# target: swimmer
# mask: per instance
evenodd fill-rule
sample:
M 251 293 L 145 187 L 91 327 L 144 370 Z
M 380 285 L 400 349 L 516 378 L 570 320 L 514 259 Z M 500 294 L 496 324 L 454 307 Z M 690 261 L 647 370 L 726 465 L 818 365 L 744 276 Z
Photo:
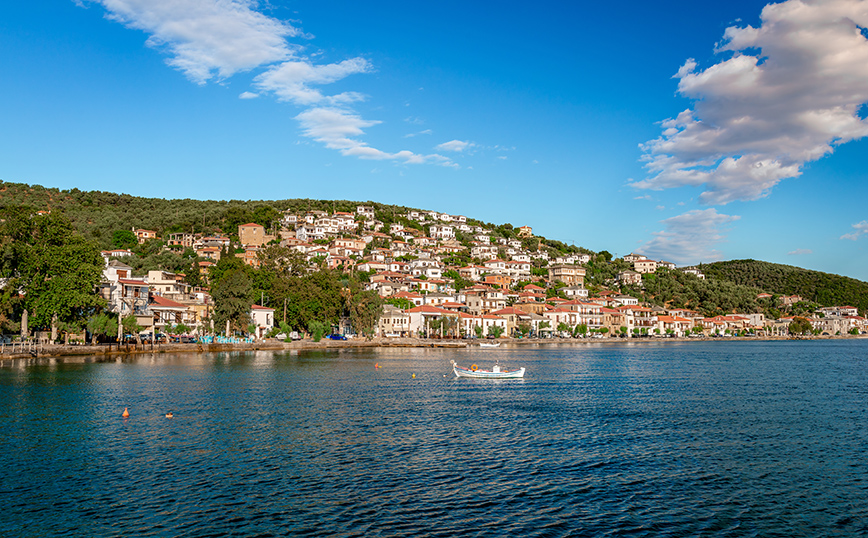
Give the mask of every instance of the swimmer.
M 170 419 L 173 418 L 173 414 L 172 412 L 168 412 L 165 416 L 165 417 Z

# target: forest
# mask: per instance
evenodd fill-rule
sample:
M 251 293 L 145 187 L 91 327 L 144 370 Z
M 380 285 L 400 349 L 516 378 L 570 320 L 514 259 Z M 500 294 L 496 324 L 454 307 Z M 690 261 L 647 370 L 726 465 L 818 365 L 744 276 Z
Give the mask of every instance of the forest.
M 403 216 L 410 208 L 367 201 L 293 199 L 266 201 L 169 199 L 140 197 L 101 191 L 61 190 L 53 188 L 0 181 L 0 206 L 27 206 L 39 211 L 59 211 L 65 214 L 80 235 L 95 242 L 103 250 L 114 248 L 113 235 L 115 231 L 139 228 L 157 231 L 159 236 L 180 232 L 203 233 L 224 233 L 230 237 L 236 235 L 238 225 L 253 222 L 272 230 L 284 210 L 293 210 L 300 213 L 311 210 L 355 212 L 359 204 L 373 207 L 378 218 L 387 224 L 406 220 Z
M 779 295 L 799 295 L 806 301 L 823 306 L 852 306 L 857 308 L 862 316 L 868 311 L 868 283 L 847 277 L 785 265 L 747 259 L 717 262 L 702 265 L 701 269 L 709 278 L 757 288 L 767 293 Z

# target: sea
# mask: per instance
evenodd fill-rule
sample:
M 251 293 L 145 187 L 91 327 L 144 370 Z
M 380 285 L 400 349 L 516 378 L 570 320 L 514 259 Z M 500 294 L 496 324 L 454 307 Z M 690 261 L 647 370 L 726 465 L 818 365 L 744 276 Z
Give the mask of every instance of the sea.
M 868 536 L 868 340 L 736 341 L 517 346 L 458 349 L 397 348 L 314 351 L 136 355 L 107 360 L 90 357 L 5 362 L 0 369 L 0 536 L 7 537 L 212 537 L 323 536 L 358 537 L 778 536 L 783 537 Z M 526 367 L 524 379 L 493 380 L 456 378 L 450 369 L 453 360 L 462 365 Z

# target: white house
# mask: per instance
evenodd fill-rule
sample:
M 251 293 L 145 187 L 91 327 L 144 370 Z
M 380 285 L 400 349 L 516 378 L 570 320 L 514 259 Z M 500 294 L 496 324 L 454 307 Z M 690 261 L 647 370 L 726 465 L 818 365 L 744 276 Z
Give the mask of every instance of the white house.
M 444 240 L 445 239 L 455 239 L 455 233 L 453 227 L 448 225 L 433 225 L 429 227 L 429 234 L 432 238 Z
M 250 315 L 252 324 L 256 325 L 255 336 L 256 339 L 262 339 L 274 326 L 274 309 L 252 304 Z

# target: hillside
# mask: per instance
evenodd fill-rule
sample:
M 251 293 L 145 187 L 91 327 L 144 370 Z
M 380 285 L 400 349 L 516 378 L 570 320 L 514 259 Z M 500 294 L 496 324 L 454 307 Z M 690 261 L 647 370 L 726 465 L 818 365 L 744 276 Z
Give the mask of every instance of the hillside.
M 426 211 L 422 209 L 364 201 L 296 199 L 242 201 L 147 198 L 101 191 L 62 190 L 54 188 L 0 181 L 0 206 L 27 206 L 33 210 L 61 211 L 81 235 L 94 241 L 103 249 L 114 248 L 113 235 L 115 231 L 142 228 L 156 231 L 159 236 L 179 232 L 207 233 L 223 232 L 230 236 L 236 236 L 238 225 L 253 222 L 271 229 L 283 211 L 291 210 L 297 213 L 314 210 L 333 212 L 338 211 L 354 213 L 358 205 L 373 206 L 377 219 L 387 226 L 395 221 L 409 228 L 420 228 L 419 224 L 404 217 L 410 211 Z M 498 225 L 481 221 L 467 215 L 467 223 L 492 230 L 494 237 L 516 238 L 518 230 L 508 223 Z M 540 246 L 546 247 L 554 253 L 593 253 L 587 249 L 553 240 L 539 237 Z
M 847 305 L 857 307 L 862 314 L 868 312 L 868 283 L 847 277 L 785 265 L 748 259 L 719 262 L 702 265 L 702 271 L 710 278 L 729 281 L 736 284 L 756 287 L 768 293 L 780 295 L 798 295 L 809 301 L 825 306 Z
M 271 229 L 286 209 L 301 213 L 312 210 L 355 212 L 357 205 L 373 206 L 377 218 L 387 226 L 395 221 L 409 227 L 420 228 L 419 224 L 406 218 L 407 212 L 420 209 L 365 201 L 294 199 L 251 201 L 146 198 L 100 191 L 63 190 L 0 181 L 0 206 L 26 206 L 34 211 L 45 210 L 63 213 L 81 235 L 95 242 L 102 250 L 121 246 L 115 240 L 116 232 L 134 227 L 154 230 L 161 236 L 179 231 L 205 233 L 223 232 L 234 237 L 239 223 L 256 222 Z M 824 306 L 849 305 L 857 307 L 862 314 L 868 312 L 868 284 L 851 278 L 790 266 L 751 260 L 737 260 L 703 265 L 701 270 L 710 278 L 707 282 L 686 278 L 680 274 L 663 272 L 654 277 L 646 277 L 645 287 L 626 290 L 655 304 L 700 309 L 707 313 L 750 311 L 757 307 L 756 294 L 760 291 L 781 295 L 800 295 L 807 301 Z M 630 265 L 604 251 L 597 255 L 587 249 L 540 237 L 522 239 L 523 247 L 529 250 L 546 247 L 552 255 L 567 253 L 583 253 L 593 255 L 587 269 L 586 284 L 594 290 L 608 287 L 619 271 L 630 269 Z M 196 255 L 161 252 L 156 243 L 153 251 L 141 245 L 136 251 L 140 258 L 130 261 L 137 273 L 154 268 L 184 272 Z M 468 215 L 467 222 L 491 230 L 492 237 L 516 238 L 517 230 L 510 223 L 497 225 L 478 221 Z M 455 264 L 473 263 L 468 254 L 464 253 L 446 261 Z M 458 240 L 468 245 L 470 236 L 458 233 Z M 535 266 L 536 275 L 545 271 Z
M 149 198 L 99 191 L 62 190 L 34 185 L 0 182 L 0 206 L 27 206 L 35 210 L 60 211 L 66 215 L 80 234 L 95 241 L 103 248 L 112 248 L 112 233 L 116 230 L 129 230 L 133 227 L 154 230 L 161 234 L 180 232 L 211 233 L 219 230 L 234 235 L 239 224 L 254 222 L 270 227 L 282 211 L 289 209 L 300 211 L 317 210 L 354 212 L 360 203 L 374 207 L 379 217 L 389 222 L 411 208 L 374 203 L 333 200 L 292 199 L 270 201 L 208 200 Z

